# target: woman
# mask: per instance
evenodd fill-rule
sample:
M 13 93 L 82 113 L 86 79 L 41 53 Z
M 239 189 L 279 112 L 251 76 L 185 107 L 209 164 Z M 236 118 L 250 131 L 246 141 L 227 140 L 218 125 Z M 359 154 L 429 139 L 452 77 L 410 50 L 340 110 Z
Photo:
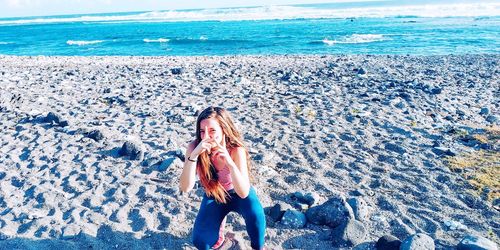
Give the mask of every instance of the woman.
M 225 109 L 217 107 L 210 107 L 201 112 L 196 122 L 196 139 L 190 143 L 187 148 L 183 169 L 180 179 L 180 191 L 187 192 L 192 189 L 195 183 L 195 175 L 198 175 L 205 192 L 193 229 L 193 243 L 199 249 L 219 248 L 223 243 L 224 239 L 223 232 L 226 215 L 233 210 L 243 216 L 253 249 L 263 249 L 265 232 L 265 214 L 254 189 L 250 184 L 249 175 L 249 155 L 242 141 L 242 137 L 236 128 L 229 114 Z

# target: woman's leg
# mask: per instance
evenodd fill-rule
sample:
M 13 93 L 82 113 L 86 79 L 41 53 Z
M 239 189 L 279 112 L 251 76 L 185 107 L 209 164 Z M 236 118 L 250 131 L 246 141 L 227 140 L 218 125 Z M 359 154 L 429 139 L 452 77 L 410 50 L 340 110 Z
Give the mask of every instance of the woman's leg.
M 204 195 L 199 211 L 194 224 L 193 233 L 193 243 L 197 249 L 210 249 L 217 241 L 219 237 L 219 231 L 223 220 L 229 211 L 228 205 L 217 203 L 213 198 L 209 198 L 205 195 Z
M 247 231 L 249 235 L 251 241 L 251 245 L 253 249 L 262 249 L 264 245 L 266 222 L 264 211 L 255 191 L 255 189 L 251 186 L 249 194 L 245 199 L 241 199 L 240 197 L 236 195 L 231 204 L 232 205 L 232 209 L 242 215 L 245 221 Z

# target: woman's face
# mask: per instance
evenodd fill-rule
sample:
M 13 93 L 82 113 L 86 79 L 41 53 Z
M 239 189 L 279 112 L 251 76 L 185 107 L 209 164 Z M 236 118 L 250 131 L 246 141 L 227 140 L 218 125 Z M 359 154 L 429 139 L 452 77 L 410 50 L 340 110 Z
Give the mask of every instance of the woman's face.
M 219 123 L 216 118 L 207 118 L 209 119 L 205 119 L 200 122 L 200 128 L 201 140 L 205 139 L 205 130 L 208 131 L 208 136 L 216 141 L 220 143 L 222 143 L 222 137 L 223 133 Z

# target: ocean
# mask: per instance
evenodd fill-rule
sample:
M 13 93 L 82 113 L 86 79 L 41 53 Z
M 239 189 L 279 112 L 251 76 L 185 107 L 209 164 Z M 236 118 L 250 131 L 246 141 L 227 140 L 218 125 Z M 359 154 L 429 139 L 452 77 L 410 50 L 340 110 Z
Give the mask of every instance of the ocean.
M 500 1 L 422 1 L 373 1 L 366 2 L 269 6 L 234 8 L 175 10 L 140 12 L 90 14 L 55 16 L 8 18 L 0 18 L 0 55 L 89 56 L 122 55 L 156 56 L 171 55 L 181 56 L 200 55 L 266 55 L 289 54 L 400 54 L 423 55 L 472 54 L 496 54 L 500 52 Z

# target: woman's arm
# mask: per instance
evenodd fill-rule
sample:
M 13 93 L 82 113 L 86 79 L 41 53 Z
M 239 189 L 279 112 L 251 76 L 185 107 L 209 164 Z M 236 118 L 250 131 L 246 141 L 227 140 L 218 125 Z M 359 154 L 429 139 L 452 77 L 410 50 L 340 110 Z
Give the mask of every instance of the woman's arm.
M 248 196 L 250 189 L 250 183 L 248 174 L 248 170 L 246 154 L 245 148 L 241 147 L 237 147 L 231 151 L 230 156 L 230 161 L 228 158 L 227 164 L 230 170 L 231 174 L 232 181 L 235 191 L 237 195 L 244 199 Z
M 191 157 L 191 154 L 194 149 L 196 145 L 192 141 L 188 146 L 186 151 L 185 160 L 183 167 L 182 173 L 180 177 L 180 181 L 179 186 L 181 191 L 184 192 L 188 192 L 193 188 L 196 181 L 195 177 L 196 173 L 196 162 L 189 161 L 187 157 Z M 194 158 L 189 158 L 192 159 Z

